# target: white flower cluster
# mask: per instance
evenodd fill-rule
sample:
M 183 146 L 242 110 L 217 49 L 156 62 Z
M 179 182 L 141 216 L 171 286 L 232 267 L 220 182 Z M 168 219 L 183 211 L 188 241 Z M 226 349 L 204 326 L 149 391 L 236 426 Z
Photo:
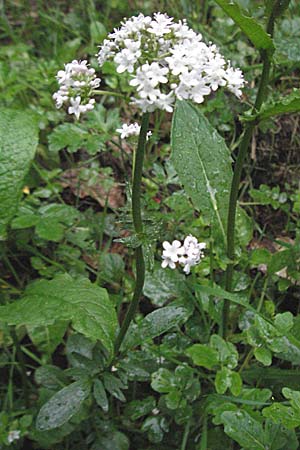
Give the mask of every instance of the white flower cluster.
M 121 139 L 125 139 L 130 137 L 133 136 L 138 136 L 140 132 L 140 128 L 141 128 L 139 124 L 135 122 L 136 123 L 130 124 L 123 124 L 121 128 L 116 129 L 117 132 L 121 135 Z M 152 132 L 150 131 L 148 131 L 147 136 L 146 135 L 147 141 L 152 134 Z
M 163 241 L 163 248 L 164 248 L 162 256 L 163 260 L 161 266 L 164 268 L 169 267 L 172 269 L 176 269 L 176 262 L 183 266 L 183 270 L 186 274 L 190 274 L 190 268 L 195 265 L 199 264 L 204 255 L 203 251 L 206 247 L 206 243 L 199 243 L 197 239 L 191 235 L 188 235 L 184 240 L 183 246 L 179 240 L 174 240 L 172 244 L 167 241 Z
M 233 69 L 230 64 L 218 51 L 215 45 L 211 44 L 207 45 L 203 42 L 201 34 L 195 32 L 187 26 L 186 21 L 173 22 L 173 18 L 158 12 L 151 17 L 140 14 L 122 22 L 121 27 L 113 31 L 103 43 L 97 56 L 101 67 L 106 60 L 112 60 L 116 63 L 118 73 L 126 72 L 131 76 L 130 85 L 136 88 L 136 93 L 132 100 L 143 112 L 160 109 L 172 112 L 175 99 L 190 99 L 197 103 L 202 103 L 205 97 L 222 86 L 226 87 L 237 96 L 241 96 L 241 89 L 244 85 L 243 73 L 238 69 Z
M 7 439 L 9 444 L 13 443 L 15 441 L 20 439 L 21 431 L 19 430 L 13 430 L 9 432 L 8 435 Z
M 129 125 L 124 123 L 121 128 L 116 129 L 117 132 L 121 135 L 121 139 L 125 139 L 132 136 L 138 136 L 140 132 L 140 126 L 139 124 L 135 122 L 135 123 Z
M 65 65 L 65 70 L 59 70 L 56 77 L 59 84 L 59 90 L 53 94 L 53 99 L 55 100 L 57 108 L 61 108 L 65 104 L 70 105 L 68 109 L 68 114 L 74 114 L 78 120 L 80 114 L 94 109 L 95 99 L 91 98 L 92 91 L 100 86 L 100 78 L 96 78 L 95 71 L 93 68 L 89 68 L 86 60 L 82 61 L 73 60 L 72 62 Z

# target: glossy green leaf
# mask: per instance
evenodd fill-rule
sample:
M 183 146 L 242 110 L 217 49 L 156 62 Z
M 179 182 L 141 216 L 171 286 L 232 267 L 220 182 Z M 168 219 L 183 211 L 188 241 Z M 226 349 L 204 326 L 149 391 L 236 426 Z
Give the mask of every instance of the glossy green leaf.
M 264 417 L 271 419 L 275 424 L 281 424 L 290 429 L 300 426 L 300 413 L 296 414 L 292 407 L 284 405 L 280 403 L 275 403 L 269 407 L 263 409 L 262 413 Z
M 40 431 L 50 430 L 61 426 L 74 416 L 79 410 L 82 403 L 88 396 L 90 392 L 90 384 L 86 381 L 77 381 L 57 392 L 41 409 L 38 415 L 36 425 Z
M 273 52 L 274 50 L 274 46 L 272 38 L 266 32 L 262 26 L 258 23 L 256 19 L 247 16 L 243 13 L 238 5 L 232 1 L 228 0 L 215 0 L 216 2 L 225 12 L 240 28 L 252 43 L 258 50 L 265 50 Z
M 272 363 L 272 353 L 268 348 L 264 347 L 259 347 L 254 350 L 254 355 L 256 359 L 264 365 L 266 366 L 270 366 Z
M 216 390 L 218 394 L 224 394 L 231 385 L 232 380 L 231 379 L 231 370 L 225 367 L 224 367 L 216 373 L 215 384 Z
M 219 363 L 219 355 L 217 350 L 211 348 L 207 345 L 201 344 L 194 344 L 186 350 L 186 354 L 192 358 L 194 364 L 200 366 L 204 367 L 208 369 L 211 369 Z
M 0 240 L 6 239 L 6 229 L 17 210 L 19 201 L 22 194 L 22 190 L 24 186 L 24 178 L 28 171 L 32 160 L 33 160 L 38 142 L 38 128 L 36 119 L 30 112 L 5 109 L 1 109 L 0 114 L 0 171 L 1 175 L 0 180 Z
M 172 153 L 172 160 L 178 175 L 179 179 L 183 185 L 186 192 L 191 198 L 196 208 L 206 215 L 210 221 L 213 217 L 214 225 L 219 228 L 225 240 L 225 234 L 229 200 L 229 192 L 232 176 L 231 159 L 229 151 L 224 140 L 211 125 L 199 109 L 185 101 L 177 101 L 173 117 L 171 137 Z
M 239 445 L 248 450 L 266 450 L 265 441 L 265 435 L 261 423 L 257 421 L 245 411 L 240 410 L 238 411 L 226 411 L 221 414 L 221 419 L 224 425 L 224 429 L 225 433 L 233 439 L 238 442 Z
M 235 347 L 232 343 L 228 342 L 227 342 L 218 335 L 212 335 L 210 341 L 210 343 L 211 347 L 217 350 L 219 354 L 219 359 L 222 365 L 226 365 L 229 369 L 233 369 L 237 366 L 238 362 L 239 355 Z
M 180 326 L 187 321 L 191 314 L 190 310 L 182 306 L 177 306 L 169 306 L 163 307 L 152 312 L 145 316 L 145 317 L 139 325 L 132 324 L 128 331 L 122 347 L 127 348 L 135 347 L 147 341 L 159 336 L 175 327 Z
M 173 298 L 178 298 L 179 296 L 183 295 L 186 289 L 185 283 L 185 279 L 184 275 L 178 272 L 180 271 L 168 270 L 161 268 L 160 264 L 156 264 L 153 272 L 146 272 L 145 284 L 143 290 L 144 294 L 157 306 L 163 306 L 165 302 Z
M 45 326 L 50 325 L 58 321 L 70 321 L 74 329 L 92 340 L 100 340 L 111 354 L 113 351 L 113 346 L 117 325 L 117 319 L 115 310 L 109 298 L 106 290 L 92 283 L 87 279 L 74 280 L 68 274 L 58 276 L 50 281 L 42 279 L 34 283 L 27 288 L 24 294 L 23 298 L 5 306 L 0 306 L 0 312 L 1 320 L 11 325 Z

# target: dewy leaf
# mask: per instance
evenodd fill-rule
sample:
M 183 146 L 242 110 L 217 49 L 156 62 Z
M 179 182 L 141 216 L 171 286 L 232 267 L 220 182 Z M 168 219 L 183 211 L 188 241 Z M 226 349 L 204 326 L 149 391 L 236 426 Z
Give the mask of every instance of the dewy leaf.
M 238 444 L 248 450 L 266 450 L 265 435 L 264 431 L 260 422 L 257 421 L 245 411 L 238 410 L 240 411 L 226 411 L 222 413 L 221 418 L 224 425 L 224 429 L 225 433 L 233 439 L 238 442 Z
M 216 2 L 224 11 L 240 28 L 252 43 L 258 50 L 265 50 L 273 52 L 275 48 L 271 37 L 255 19 L 251 17 L 245 16 L 242 12 L 239 6 L 230 0 L 215 0 Z
M 24 178 L 34 157 L 38 141 L 38 128 L 35 117 L 27 111 L 21 111 L 6 109 L 1 109 L 0 112 L 0 240 L 6 239 L 6 228 L 16 212 L 22 192 Z
M 294 113 L 300 111 L 300 89 L 294 89 L 290 94 L 282 98 L 278 101 L 271 104 L 264 105 L 261 111 L 258 115 L 258 119 L 261 120 L 267 119 L 274 116 L 290 113 Z
M 179 177 L 187 193 L 191 198 L 196 208 L 206 215 L 209 220 L 214 216 L 214 221 L 220 229 L 225 240 L 225 234 L 229 200 L 229 190 L 231 183 L 232 176 L 231 159 L 229 151 L 223 139 L 211 125 L 197 107 L 191 105 L 185 101 L 177 101 L 173 117 L 171 136 L 172 154 L 173 163 Z
M 34 283 L 27 288 L 22 299 L 10 304 L 0 307 L 0 313 L 1 321 L 6 322 L 11 325 L 45 326 L 50 325 L 58 321 L 71 321 L 74 329 L 92 340 L 100 340 L 107 350 L 112 354 L 113 348 L 113 344 L 117 327 L 117 319 L 115 310 L 111 303 L 106 290 L 92 283 L 87 279 L 74 280 L 68 274 L 59 275 L 50 281 L 42 279 Z
M 217 350 L 211 348 L 207 345 L 201 344 L 194 344 L 186 350 L 186 354 L 191 357 L 195 365 L 201 366 L 206 368 L 211 369 L 219 363 L 219 355 Z
M 90 384 L 86 381 L 77 381 L 57 392 L 41 409 L 38 415 L 36 425 L 37 429 L 41 431 L 50 430 L 59 427 L 65 423 L 78 412 L 82 403 L 88 396 L 90 392 Z

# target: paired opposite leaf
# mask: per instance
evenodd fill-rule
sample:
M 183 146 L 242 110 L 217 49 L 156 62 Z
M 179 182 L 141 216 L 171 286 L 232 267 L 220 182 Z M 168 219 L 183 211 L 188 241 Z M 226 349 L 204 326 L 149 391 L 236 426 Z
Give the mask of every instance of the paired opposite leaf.
M 172 146 L 172 160 L 180 180 L 195 206 L 210 219 L 214 215 L 214 222 L 220 229 L 225 239 L 225 234 L 229 200 L 229 192 L 232 176 L 231 159 L 229 151 L 223 139 L 211 125 L 197 107 L 191 105 L 185 101 L 177 101 L 173 117 L 171 138 Z
M 6 109 L 1 109 L 0 112 L 0 240 L 6 239 L 6 228 L 16 212 L 20 198 L 22 193 L 24 178 L 28 171 L 32 160 L 33 160 L 38 141 L 38 128 L 35 117 L 27 111 L 21 111 Z
M 274 47 L 273 41 L 269 34 L 268 35 L 263 28 L 254 18 L 246 16 L 243 14 L 238 5 L 231 1 L 227 0 L 215 0 L 216 2 L 224 11 L 240 28 L 252 43 L 258 50 L 265 50 L 273 52 L 275 48 Z
M 58 321 L 71 321 L 74 329 L 92 340 L 100 340 L 106 349 L 112 354 L 115 335 L 117 327 L 117 319 L 115 309 L 111 303 L 106 290 L 92 283 L 87 279 L 74 280 L 69 275 L 64 274 L 58 276 L 50 281 L 42 279 L 34 283 L 27 288 L 22 299 L 8 305 L 0 307 L 0 316 L 2 321 L 12 325 L 45 326 L 50 325 Z

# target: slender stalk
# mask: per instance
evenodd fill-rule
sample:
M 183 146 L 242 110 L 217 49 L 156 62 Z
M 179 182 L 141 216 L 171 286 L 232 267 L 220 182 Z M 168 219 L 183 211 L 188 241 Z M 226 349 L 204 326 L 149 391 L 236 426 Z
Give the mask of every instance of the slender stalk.
M 141 211 L 141 185 L 143 165 L 149 120 L 149 113 L 144 113 L 142 119 L 137 149 L 135 154 L 133 175 L 132 194 L 132 213 L 134 229 L 138 237 L 142 237 L 143 231 L 143 225 Z M 141 245 L 135 249 L 136 273 L 136 283 L 132 301 L 131 302 L 120 330 L 115 343 L 115 356 L 119 353 L 120 348 L 129 326 L 135 315 L 142 292 L 145 276 L 145 266 L 142 245 Z
M 227 291 L 232 291 L 232 283 L 234 266 L 235 250 L 235 225 L 237 204 L 239 188 L 243 166 L 255 126 L 255 122 L 249 122 L 246 126 L 239 148 L 232 181 L 230 194 L 228 215 L 227 230 L 227 255 L 230 261 L 227 267 L 226 274 L 226 280 L 225 287 Z M 263 63 L 263 69 L 254 106 L 252 112 L 254 114 L 260 110 L 263 102 L 266 98 L 271 64 L 271 54 L 266 51 L 262 51 L 261 55 Z M 226 337 L 228 331 L 229 301 L 224 299 L 221 325 L 220 326 L 219 334 Z M 273 37 L 275 19 L 274 8 L 270 14 L 266 30 Z

